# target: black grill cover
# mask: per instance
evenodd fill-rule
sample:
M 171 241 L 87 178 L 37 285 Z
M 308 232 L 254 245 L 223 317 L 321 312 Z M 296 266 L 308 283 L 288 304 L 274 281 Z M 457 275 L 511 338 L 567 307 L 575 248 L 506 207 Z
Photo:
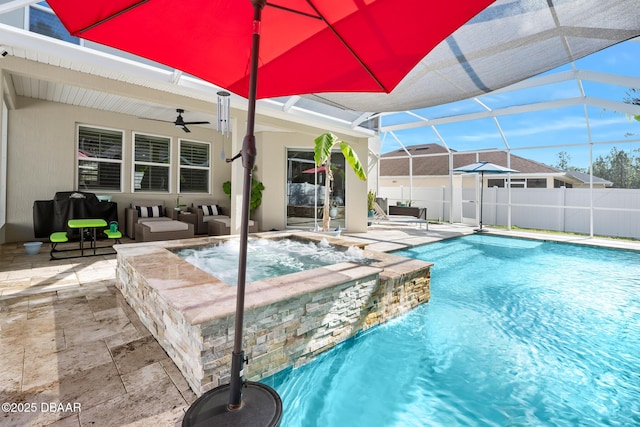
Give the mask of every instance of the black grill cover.
M 66 231 L 70 239 L 79 238 L 79 230 L 67 228 L 68 219 L 98 218 L 104 219 L 108 224 L 112 221 L 117 221 L 117 203 L 111 202 L 99 201 L 94 193 L 89 193 L 77 191 L 69 191 L 65 192 L 57 192 L 53 200 L 39 201 L 34 201 L 33 212 L 34 232 L 35 238 L 48 238 L 52 232 Z

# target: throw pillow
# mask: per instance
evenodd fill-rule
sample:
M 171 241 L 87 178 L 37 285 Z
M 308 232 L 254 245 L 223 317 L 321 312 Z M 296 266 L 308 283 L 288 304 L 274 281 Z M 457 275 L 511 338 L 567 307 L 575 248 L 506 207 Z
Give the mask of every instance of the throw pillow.
M 218 206 L 216 205 L 202 205 L 201 207 L 203 211 L 203 215 L 205 216 L 216 215 L 220 215 L 220 210 Z
M 159 205 L 157 206 L 134 206 L 138 214 L 138 217 L 143 218 L 158 217 L 162 216 L 163 207 Z

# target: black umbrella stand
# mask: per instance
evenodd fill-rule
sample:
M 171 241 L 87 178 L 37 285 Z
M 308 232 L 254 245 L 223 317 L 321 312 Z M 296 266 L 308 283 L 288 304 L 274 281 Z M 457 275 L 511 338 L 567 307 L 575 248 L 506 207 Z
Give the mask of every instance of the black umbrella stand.
M 226 161 L 230 162 L 242 156 L 244 172 L 242 207 L 242 218 L 240 240 L 234 344 L 232 359 L 230 384 L 221 385 L 205 393 L 190 406 L 183 419 L 182 426 L 222 426 L 237 427 L 244 426 L 267 427 L 279 425 L 282 414 L 282 402 L 275 390 L 261 383 L 244 381 L 243 376 L 246 361 L 242 345 L 245 289 L 246 281 L 247 251 L 252 173 L 257 153 L 254 134 L 255 122 L 255 109 L 257 94 L 257 82 L 261 13 L 267 0 L 251 0 L 254 8 L 253 30 L 248 108 L 247 131 L 241 152 Z

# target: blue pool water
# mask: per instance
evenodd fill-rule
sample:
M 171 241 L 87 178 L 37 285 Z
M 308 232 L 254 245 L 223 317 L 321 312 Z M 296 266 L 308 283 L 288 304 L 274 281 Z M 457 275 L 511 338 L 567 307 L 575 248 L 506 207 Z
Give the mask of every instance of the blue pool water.
M 431 278 L 431 301 L 399 319 L 361 334 L 304 366 L 281 373 L 266 380 L 282 397 L 284 406 L 283 427 L 340 426 L 640 426 L 640 253 L 477 235 L 473 235 L 403 251 L 396 254 L 435 262 Z

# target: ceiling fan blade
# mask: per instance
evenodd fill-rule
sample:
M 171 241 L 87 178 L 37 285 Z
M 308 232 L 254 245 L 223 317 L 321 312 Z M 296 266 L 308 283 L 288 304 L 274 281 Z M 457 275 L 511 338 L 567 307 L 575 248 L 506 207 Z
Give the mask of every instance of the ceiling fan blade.
M 163 120 L 150 118 L 138 117 L 138 119 L 147 120 L 163 122 L 168 123 L 176 123 L 173 121 Z
M 140 117 L 141 119 L 157 121 L 168 123 L 171 123 L 178 127 L 182 128 L 185 132 L 190 133 L 191 131 L 185 125 L 193 125 L 210 124 L 210 121 L 199 121 L 185 122 L 181 113 L 185 113 L 183 109 L 176 109 L 178 115 L 175 121 L 162 120 L 149 118 L 144 118 Z

